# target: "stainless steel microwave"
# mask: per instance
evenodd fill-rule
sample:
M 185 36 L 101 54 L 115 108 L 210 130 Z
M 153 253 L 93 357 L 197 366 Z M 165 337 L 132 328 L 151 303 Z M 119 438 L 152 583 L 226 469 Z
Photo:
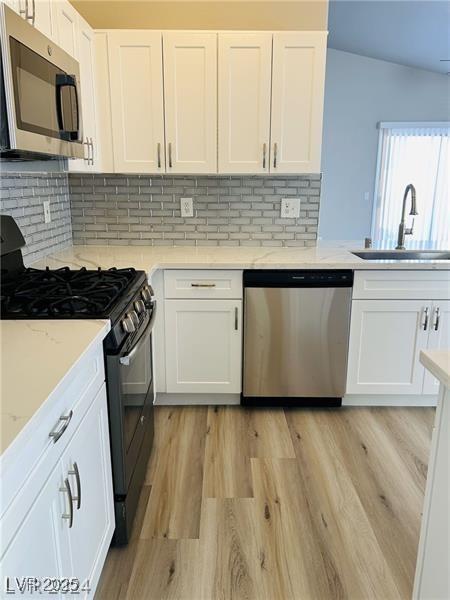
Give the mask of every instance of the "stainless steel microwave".
M 79 65 L 78 62 L 4 4 L 0 4 L 1 61 L 0 92 L 0 154 L 2 158 L 22 159 L 64 157 L 83 158 Z

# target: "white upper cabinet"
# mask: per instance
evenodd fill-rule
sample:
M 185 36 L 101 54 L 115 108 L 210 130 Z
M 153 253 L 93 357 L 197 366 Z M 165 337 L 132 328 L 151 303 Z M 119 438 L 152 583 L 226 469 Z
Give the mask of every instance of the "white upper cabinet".
M 69 168 L 73 171 L 90 171 L 95 170 L 98 166 L 98 148 L 96 126 L 96 100 L 95 77 L 95 39 L 94 32 L 87 22 L 78 15 L 77 41 L 78 57 L 80 68 L 80 76 L 82 115 L 83 142 L 85 150 L 85 155 L 84 159 L 69 160 Z
M 28 3 L 32 5 L 34 13 L 34 26 L 51 39 L 55 39 L 56 33 L 56 29 L 54 21 L 55 15 L 53 8 L 53 3 L 49 0 L 28 0 Z
M 271 173 L 315 173 L 320 172 L 326 50 L 326 32 L 297 32 L 295 33 L 274 33 L 273 38 L 272 110 L 271 115 Z
M 218 94 L 218 125 L 219 139 L 218 152 L 220 173 L 264 173 L 269 171 L 270 120 L 272 33 L 218 33 L 219 43 L 218 70 L 219 77 Z
M 168 32 L 163 34 L 164 64 L 165 129 L 166 137 L 166 169 L 168 173 L 217 173 L 217 33 Z
M 142 30 L 118 30 L 108 32 L 108 52 L 110 75 L 110 91 L 114 164 L 114 171 L 119 172 L 152 173 L 165 172 L 164 138 L 163 87 L 162 47 L 161 33 Z
M 59 46 L 72 56 L 78 59 L 78 47 L 77 43 L 78 39 L 78 13 L 70 3 L 66 0 L 57 0 L 53 3 L 55 24 L 57 32 L 54 37 Z

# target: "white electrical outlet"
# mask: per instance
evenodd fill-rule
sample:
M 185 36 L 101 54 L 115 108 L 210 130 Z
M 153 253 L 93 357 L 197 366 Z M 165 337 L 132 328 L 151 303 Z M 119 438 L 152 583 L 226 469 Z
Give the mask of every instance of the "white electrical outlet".
M 283 198 L 281 201 L 281 218 L 299 218 L 300 214 L 300 198 Z
M 51 217 L 50 202 L 49 200 L 43 202 L 44 216 L 44 223 L 50 223 L 51 221 Z
M 193 217 L 193 199 L 191 198 L 181 198 L 180 200 L 181 216 L 184 217 Z

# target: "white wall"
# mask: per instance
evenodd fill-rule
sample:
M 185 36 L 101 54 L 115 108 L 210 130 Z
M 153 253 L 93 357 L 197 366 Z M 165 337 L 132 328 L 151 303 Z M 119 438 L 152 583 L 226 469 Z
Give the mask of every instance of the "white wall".
M 319 227 L 319 236 L 326 240 L 352 240 L 361 239 L 370 234 L 378 138 L 377 122 L 382 121 L 449 121 L 450 80 L 448 76 L 335 50 L 328 49 L 325 97 L 324 128 L 322 152 L 322 167 L 323 175 Z

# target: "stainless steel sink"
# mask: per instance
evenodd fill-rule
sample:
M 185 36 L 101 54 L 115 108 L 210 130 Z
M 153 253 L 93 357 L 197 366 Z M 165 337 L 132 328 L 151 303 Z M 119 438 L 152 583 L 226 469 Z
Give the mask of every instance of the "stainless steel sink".
M 365 250 L 361 251 L 353 251 L 352 254 L 364 260 L 396 260 L 400 261 L 417 260 L 435 261 L 446 260 L 450 260 L 450 251 L 412 250 Z

